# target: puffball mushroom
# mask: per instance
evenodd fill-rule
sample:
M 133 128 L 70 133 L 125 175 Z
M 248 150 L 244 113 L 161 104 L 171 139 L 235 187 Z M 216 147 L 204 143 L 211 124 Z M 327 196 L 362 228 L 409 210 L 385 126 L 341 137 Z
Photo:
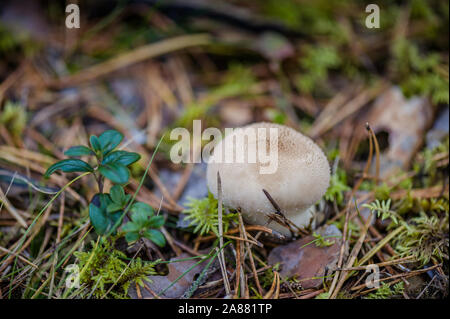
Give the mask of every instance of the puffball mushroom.
M 309 138 L 289 127 L 271 123 L 262 122 L 249 125 L 228 135 L 214 147 L 207 169 L 207 180 L 208 188 L 214 196 L 218 199 L 217 172 L 220 173 L 223 204 L 231 208 L 240 209 L 243 217 L 248 223 L 266 226 L 286 236 L 291 236 L 290 229 L 274 221 L 268 223 L 269 219 L 268 214 L 273 214 L 276 210 L 262 190 L 266 190 L 279 206 L 284 216 L 300 228 L 306 228 L 312 221 L 315 213 L 311 208 L 324 194 L 329 186 L 330 174 L 330 167 L 326 157 L 321 149 Z M 244 162 L 219 160 L 230 152 L 242 152 L 242 149 L 246 153 L 256 147 L 257 153 L 262 151 L 263 144 L 266 153 L 270 153 L 270 160 L 277 160 L 276 170 L 270 174 L 261 174 L 261 167 L 267 165 L 259 161 L 253 162 L 249 161 L 250 156 L 246 154 Z M 277 129 L 277 139 L 272 138 L 269 133 L 270 128 Z M 236 142 L 239 138 L 244 138 L 243 148 Z M 266 135 L 258 135 L 258 129 L 265 129 Z M 249 138 L 249 132 L 255 132 L 255 138 Z M 269 152 L 269 148 L 278 152 Z

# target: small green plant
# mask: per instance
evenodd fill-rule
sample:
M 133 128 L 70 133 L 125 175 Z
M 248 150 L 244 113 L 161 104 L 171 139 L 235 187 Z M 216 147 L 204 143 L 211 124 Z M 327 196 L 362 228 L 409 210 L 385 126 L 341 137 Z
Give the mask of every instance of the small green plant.
M 4 125 L 7 129 L 15 137 L 19 137 L 22 133 L 25 128 L 27 119 L 25 108 L 21 104 L 10 102 L 12 101 L 7 101 L 2 112 L 0 112 L 0 124 Z
M 391 203 L 391 199 L 379 201 L 378 199 L 373 202 L 369 204 L 364 204 L 361 206 L 370 209 L 372 213 L 376 213 L 377 217 L 381 217 L 381 220 L 386 220 L 384 219 L 390 218 L 395 224 L 399 224 L 398 223 L 400 216 L 394 211 L 390 209 Z
M 308 93 L 311 93 L 315 88 L 325 84 L 329 70 L 334 69 L 340 66 L 342 62 L 340 57 L 335 47 L 331 46 L 321 46 L 305 46 L 305 55 L 300 60 L 300 64 L 304 71 L 304 73 L 299 76 L 297 80 L 297 84 L 301 91 Z
M 188 207 L 183 213 L 186 214 L 185 220 L 190 222 L 189 226 L 195 226 L 194 231 L 196 233 L 200 233 L 201 235 L 209 233 L 211 231 L 218 236 L 218 202 L 210 192 L 208 195 L 209 196 L 202 199 L 190 199 L 190 202 L 185 205 Z M 237 213 L 231 213 L 227 214 L 223 213 L 223 223 L 224 233 L 228 230 L 229 226 L 232 221 L 237 222 Z
M 144 281 L 150 281 L 147 276 L 156 274 L 154 266 L 157 261 L 153 262 L 143 262 L 139 257 L 128 262 L 126 255 L 122 252 L 114 248 L 115 237 L 110 240 L 101 240 L 99 244 L 91 242 L 92 250 L 85 252 L 75 252 L 74 254 L 79 260 L 79 268 L 82 269 L 80 276 L 80 283 L 93 288 L 90 291 L 95 298 L 111 297 L 116 298 L 125 298 L 131 284 L 135 282 L 142 287 L 144 286 Z
M 81 145 L 69 148 L 64 154 L 70 157 L 76 157 L 87 156 L 93 158 L 93 165 L 80 159 L 72 158 L 60 161 L 49 167 L 45 174 L 46 178 L 58 170 L 65 172 L 76 172 L 91 173 L 95 176 L 100 192 L 94 195 L 89 205 L 89 215 L 91 223 L 98 235 L 113 235 L 122 223 L 124 215 L 131 209 L 132 213 L 131 221 L 124 225 L 123 229 L 126 234 L 127 242 L 133 242 L 142 237 L 146 237 L 159 246 L 165 246 L 164 236 L 156 228 L 160 228 L 164 223 L 164 219 L 160 216 L 153 216 L 153 211 L 150 206 L 139 202 L 133 203 L 130 195 L 125 193 L 123 185 L 127 183 L 130 177 L 130 172 L 128 167 L 140 159 L 140 154 L 115 149 L 123 141 L 123 136 L 120 132 L 113 130 L 107 130 L 98 137 L 94 135 L 90 136 L 90 147 Z M 104 178 L 109 179 L 113 184 L 109 193 L 103 193 Z
M 327 201 L 335 201 L 338 205 L 342 204 L 342 203 L 344 199 L 344 194 L 347 190 L 348 191 L 352 189 L 347 185 L 347 180 L 345 171 L 338 169 L 335 174 L 332 175 L 330 181 L 330 185 L 326 192 L 324 196 Z
M 424 265 L 432 259 L 439 263 L 444 259 L 448 260 L 449 256 L 448 250 L 449 244 L 448 231 L 449 233 L 449 214 L 447 210 L 440 219 L 436 213 L 431 213 L 428 215 L 424 212 L 420 212 L 420 216 L 412 218 L 407 222 L 403 222 L 400 224 L 404 225 L 404 229 L 397 237 L 394 242 L 394 247 L 402 257 L 412 255 Z
M 437 104 L 442 103 L 449 104 L 449 82 L 444 70 L 448 68 L 444 63 L 438 53 L 421 54 L 418 46 L 411 42 L 402 38 L 394 43 L 393 48 L 393 55 L 395 63 L 395 70 L 400 81 L 400 85 L 404 93 L 408 97 L 414 95 L 422 96 L 425 95 L 430 97 L 433 103 Z
M 332 245 L 336 242 L 328 239 L 324 239 L 327 238 L 318 233 L 314 232 L 313 235 L 313 236 L 315 239 L 315 245 L 318 247 L 327 247 Z
M 165 245 L 165 239 L 161 232 L 157 229 L 164 225 L 164 220 L 163 216 L 154 215 L 153 209 L 147 204 L 138 202 L 134 204 L 131 208 L 132 215 L 131 216 L 131 221 L 124 225 L 123 229 L 126 234 L 125 237 L 128 242 L 134 242 L 140 238 L 144 237 L 150 240 L 156 244 L 161 247 Z
M 368 299 L 387 299 L 392 297 L 397 296 L 402 294 L 404 290 L 404 282 L 400 282 L 392 286 L 392 290 L 389 284 L 382 283 L 380 287 L 376 290 L 377 291 L 367 295 L 365 298 Z

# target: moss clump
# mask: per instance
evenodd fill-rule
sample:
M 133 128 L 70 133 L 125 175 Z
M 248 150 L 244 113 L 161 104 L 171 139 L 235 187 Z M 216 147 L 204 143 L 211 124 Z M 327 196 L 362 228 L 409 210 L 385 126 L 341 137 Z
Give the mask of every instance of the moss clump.
M 190 221 L 190 226 L 195 226 L 194 231 L 195 233 L 206 234 L 212 231 L 218 236 L 218 202 L 210 192 L 208 195 L 209 196 L 202 199 L 190 199 L 190 202 L 186 206 L 188 207 L 183 213 L 187 215 L 185 218 L 186 221 Z M 223 226 L 224 232 L 227 232 L 230 224 L 233 221 L 237 223 L 237 214 L 233 213 L 225 214 L 225 211 L 223 214 Z
M 397 236 L 394 242 L 395 248 L 402 257 L 412 255 L 424 265 L 428 263 L 431 260 L 438 262 L 449 259 L 448 251 L 449 245 L 449 240 L 448 236 L 449 230 L 449 215 L 448 210 L 440 217 L 435 212 L 427 214 L 421 211 L 420 216 L 412 218 L 409 222 L 401 222 L 401 224 L 405 226 L 404 230 Z
M 346 172 L 341 169 L 337 169 L 336 173 L 332 175 L 330 181 L 330 185 L 325 194 L 324 198 L 329 201 L 335 201 L 339 205 L 341 205 L 344 199 L 345 192 L 352 190 L 347 184 L 347 179 Z
M 380 287 L 376 291 L 376 292 L 369 294 L 364 298 L 367 299 L 386 299 L 401 295 L 403 293 L 404 289 L 404 284 L 403 282 L 399 282 L 391 287 L 390 286 L 389 284 L 382 283 Z
M 7 129 L 15 137 L 20 137 L 22 134 L 26 125 L 27 117 L 25 109 L 22 105 L 8 101 L 7 101 L 2 112 L 0 112 L 0 124 L 4 125 Z
M 79 259 L 79 266 L 81 270 L 80 277 L 80 283 L 87 285 L 90 289 L 90 294 L 98 298 L 104 297 L 111 298 L 127 298 L 127 293 L 129 288 L 132 283 L 137 283 L 143 287 L 144 281 L 148 281 L 147 276 L 155 274 L 154 267 L 154 263 L 148 263 L 144 262 L 139 258 L 126 262 L 127 256 L 122 252 L 114 248 L 114 239 L 110 241 L 103 239 L 97 244 L 91 241 L 92 250 L 87 252 L 75 252 L 75 256 Z

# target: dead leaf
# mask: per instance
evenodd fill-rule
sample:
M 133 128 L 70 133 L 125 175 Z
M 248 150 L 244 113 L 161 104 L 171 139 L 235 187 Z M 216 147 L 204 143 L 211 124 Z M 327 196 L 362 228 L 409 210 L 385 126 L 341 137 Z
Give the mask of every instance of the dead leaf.
M 183 254 L 178 257 L 170 259 L 171 263 L 168 264 L 169 273 L 165 276 L 147 276 L 152 281 L 145 284 L 154 292 L 158 294 L 163 291 L 175 281 L 176 281 L 170 288 L 160 296 L 164 298 L 180 298 L 191 285 L 195 279 L 201 272 L 205 266 L 205 263 L 201 263 L 185 274 L 182 278 L 177 281 L 176 280 L 177 278 L 187 271 L 199 261 L 199 259 L 194 259 L 176 262 L 178 260 L 193 257 L 187 254 Z M 128 293 L 131 298 L 138 299 L 135 285 L 131 285 L 130 289 Z M 142 298 L 149 298 L 153 299 L 155 297 L 146 289 L 141 289 Z
M 388 149 L 382 154 L 380 171 L 382 177 L 386 176 L 394 170 L 398 168 L 407 168 L 412 158 L 422 145 L 426 130 L 430 126 L 433 116 L 433 111 L 429 100 L 425 98 L 414 97 L 406 99 L 401 91 L 399 87 L 392 87 L 376 99 L 375 103 L 368 116 L 367 120 L 376 134 L 383 131 L 387 132 L 389 135 L 388 139 L 389 145 Z
M 342 234 L 336 226 L 330 225 L 316 231 L 323 236 L 337 236 L 335 237 L 329 237 L 324 239 L 334 242 L 331 246 L 325 247 L 318 247 L 314 241 L 316 238 L 313 236 L 307 236 L 286 245 L 279 246 L 273 249 L 269 255 L 268 259 L 269 265 L 281 264 L 281 269 L 280 274 L 282 278 L 289 278 L 294 277 L 299 280 L 301 285 L 304 289 L 313 288 L 318 288 L 323 282 L 322 278 L 326 273 L 328 269 L 333 267 L 338 261 Z

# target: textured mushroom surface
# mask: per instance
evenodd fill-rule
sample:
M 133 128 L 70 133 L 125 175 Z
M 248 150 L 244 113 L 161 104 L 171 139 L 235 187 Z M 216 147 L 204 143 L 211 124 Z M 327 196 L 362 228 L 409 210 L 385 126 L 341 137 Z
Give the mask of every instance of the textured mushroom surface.
M 214 147 L 213 158 L 221 149 L 223 154 L 236 151 L 236 143 L 226 143 L 227 139 L 235 139 L 237 134 L 243 134 L 250 129 L 255 131 L 256 139 L 245 139 L 244 148 L 245 153 L 253 145 L 259 153 L 258 143 L 263 137 L 258 136 L 257 129 L 262 128 L 267 129 L 264 145 L 277 149 L 277 168 L 273 174 L 262 174 L 260 168 L 268 164 L 258 162 L 249 164 L 247 160 L 243 163 L 223 163 L 209 162 L 207 170 L 208 187 L 217 199 L 217 172 L 219 171 L 222 183 L 222 194 L 224 204 L 235 209 L 240 208 L 246 221 L 253 224 L 266 225 L 268 220 L 267 214 L 274 213 L 274 208 L 263 192 L 263 188 L 271 195 L 281 208 L 286 217 L 300 227 L 307 227 L 312 220 L 313 214 L 309 208 L 321 198 L 328 188 L 330 177 L 330 167 L 326 157 L 320 148 L 309 138 L 291 128 L 281 125 L 263 122 L 251 124 L 227 136 Z M 288 229 L 272 221 L 268 227 L 285 235 L 291 234 Z M 270 138 L 269 128 L 276 128 L 279 136 L 276 140 Z

